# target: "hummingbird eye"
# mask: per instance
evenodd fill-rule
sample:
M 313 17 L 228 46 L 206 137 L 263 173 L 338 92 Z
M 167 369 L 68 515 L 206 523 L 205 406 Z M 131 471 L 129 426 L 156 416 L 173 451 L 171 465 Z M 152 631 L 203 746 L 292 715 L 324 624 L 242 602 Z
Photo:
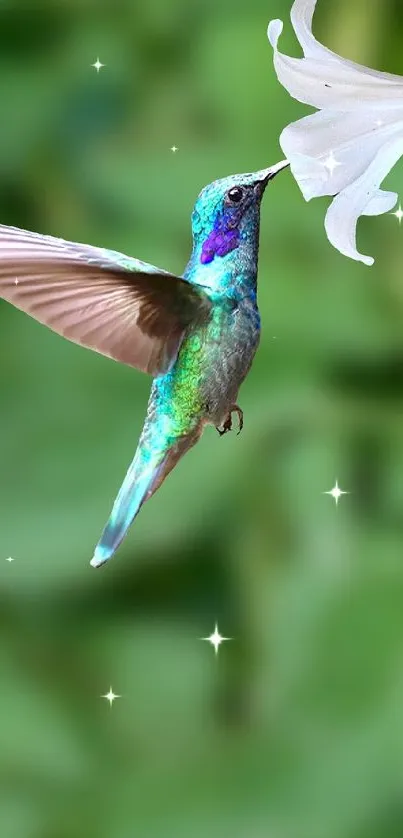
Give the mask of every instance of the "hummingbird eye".
M 228 191 L 227 196 L 230 202 L 233 203 L 239 203 L 242 199 L 244 194 L 244 190 L 241 187 L 237 186 L 232 188 Z

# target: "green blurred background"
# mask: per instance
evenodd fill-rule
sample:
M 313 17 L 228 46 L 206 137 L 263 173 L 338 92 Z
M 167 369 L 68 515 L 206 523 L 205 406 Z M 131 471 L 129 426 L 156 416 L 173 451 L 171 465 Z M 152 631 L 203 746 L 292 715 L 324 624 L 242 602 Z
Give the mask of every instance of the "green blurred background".
M 329 246 L 322 227 L 327 200 L 306 204 L 288 172 L 271 184 L 263 205 L 259 294 L 263 325 L 261 348 L 239 399 L 246 416 L 244 434 L 220 438 L 211 427 L 142 512 L 117 556 L 100 574 L 88 562 L 137 443 L 150 387 L 147 377 L 66 342 L 5 303 L 0 305 L 1 467 L 0 494 L 0 838 L 396 838 L 403 835 L 403 288 L 402 284 L 403 230 L 391 215 L 360 222 L 359 247 L 377 258 L 372 269 L 345 259 Z M 277 137 L 286 123 L 307 113 L 277 84 L 265 31 L 270 17 L 287 19 L 282 49 L 299 54 L 287 17 L 292 0 L 133 0 L 126 2 L 76 0 L 33 3 L 3 2 L 0 14 L 0 222 L 123 251 L 181 273 L 190 250 L 190 211 L 200 188 L 219 176 L 262 168 L 281 158 Z M 401 0 L 320 0 L 314 30 L 335 50 L 378 68 L 402 73 L 403 10 Z M 198 639 L 212 632 L 216 619 L 222 634 L 231 637 L 215 659 L 212 648 Z M 326 494 L 336 481 L 349 493 L 336 505 Z M 402 166 L 388 178 L 388 188 L 403 190 Z M 122 696 L 111 708 L 100 696 L 111 687 Z M 105 66 L 98 75 L 91 65 L 98 57 Z

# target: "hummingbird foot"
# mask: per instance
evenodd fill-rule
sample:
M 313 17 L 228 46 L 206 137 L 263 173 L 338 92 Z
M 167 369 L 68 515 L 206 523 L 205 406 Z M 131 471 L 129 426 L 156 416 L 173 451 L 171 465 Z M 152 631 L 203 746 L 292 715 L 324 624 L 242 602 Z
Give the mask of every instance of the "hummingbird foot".
M 228 432 L 232 430 L 232 413 L 236 412 L 238 416 L 239 424 L 238 432 L 238 436 L 243 427 L 243 412 L 238 405 L 233 405 L 231 408 L 222 428 L 218 427 L 217 426 L 217 430 L 220 436 L 224 435 Z

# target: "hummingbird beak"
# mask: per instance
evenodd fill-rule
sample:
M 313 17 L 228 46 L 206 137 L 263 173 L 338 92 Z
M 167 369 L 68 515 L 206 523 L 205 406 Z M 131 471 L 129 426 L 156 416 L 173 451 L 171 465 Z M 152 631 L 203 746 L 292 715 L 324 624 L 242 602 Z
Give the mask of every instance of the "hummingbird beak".
M 256 184 L 262 185 L 264 189 L 268 182 L 274 178 L 277 174 L 285 168 L 289 166 L 289 160 L 282 160 L 282 161 L 269 168 L 261 170 L 256 173 Z

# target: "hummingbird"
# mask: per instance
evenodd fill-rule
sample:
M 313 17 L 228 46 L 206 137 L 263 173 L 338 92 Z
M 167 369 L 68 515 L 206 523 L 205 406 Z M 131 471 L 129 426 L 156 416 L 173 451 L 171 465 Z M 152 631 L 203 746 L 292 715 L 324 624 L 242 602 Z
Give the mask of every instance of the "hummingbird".
M 114 554 L 144 502 L 152 496 L 184 454 L 199 440 L 206 424 L 213 424 L 221 436 L 232 429 L 232 415 L 237 413 L 240 433 L 243 425 L 243 413 L 237 402 L 239 388 L 250 368 L 259 343 L 260 319 L 257 303 L 257 278 L 261 200 L 267 185 L 289 162 L 285 160 L 273 166 L 253 173 L 234 175 L 214 181 L 203 189 L 196 200 L 192 215 L 193 249 L 182 277 L 112 250 L 73 242 L 0 224 L 0 296 L 69 340 L 150 374 L 153 378 L 145 421 L 137 448 L 90 563 L 99 568 Z

